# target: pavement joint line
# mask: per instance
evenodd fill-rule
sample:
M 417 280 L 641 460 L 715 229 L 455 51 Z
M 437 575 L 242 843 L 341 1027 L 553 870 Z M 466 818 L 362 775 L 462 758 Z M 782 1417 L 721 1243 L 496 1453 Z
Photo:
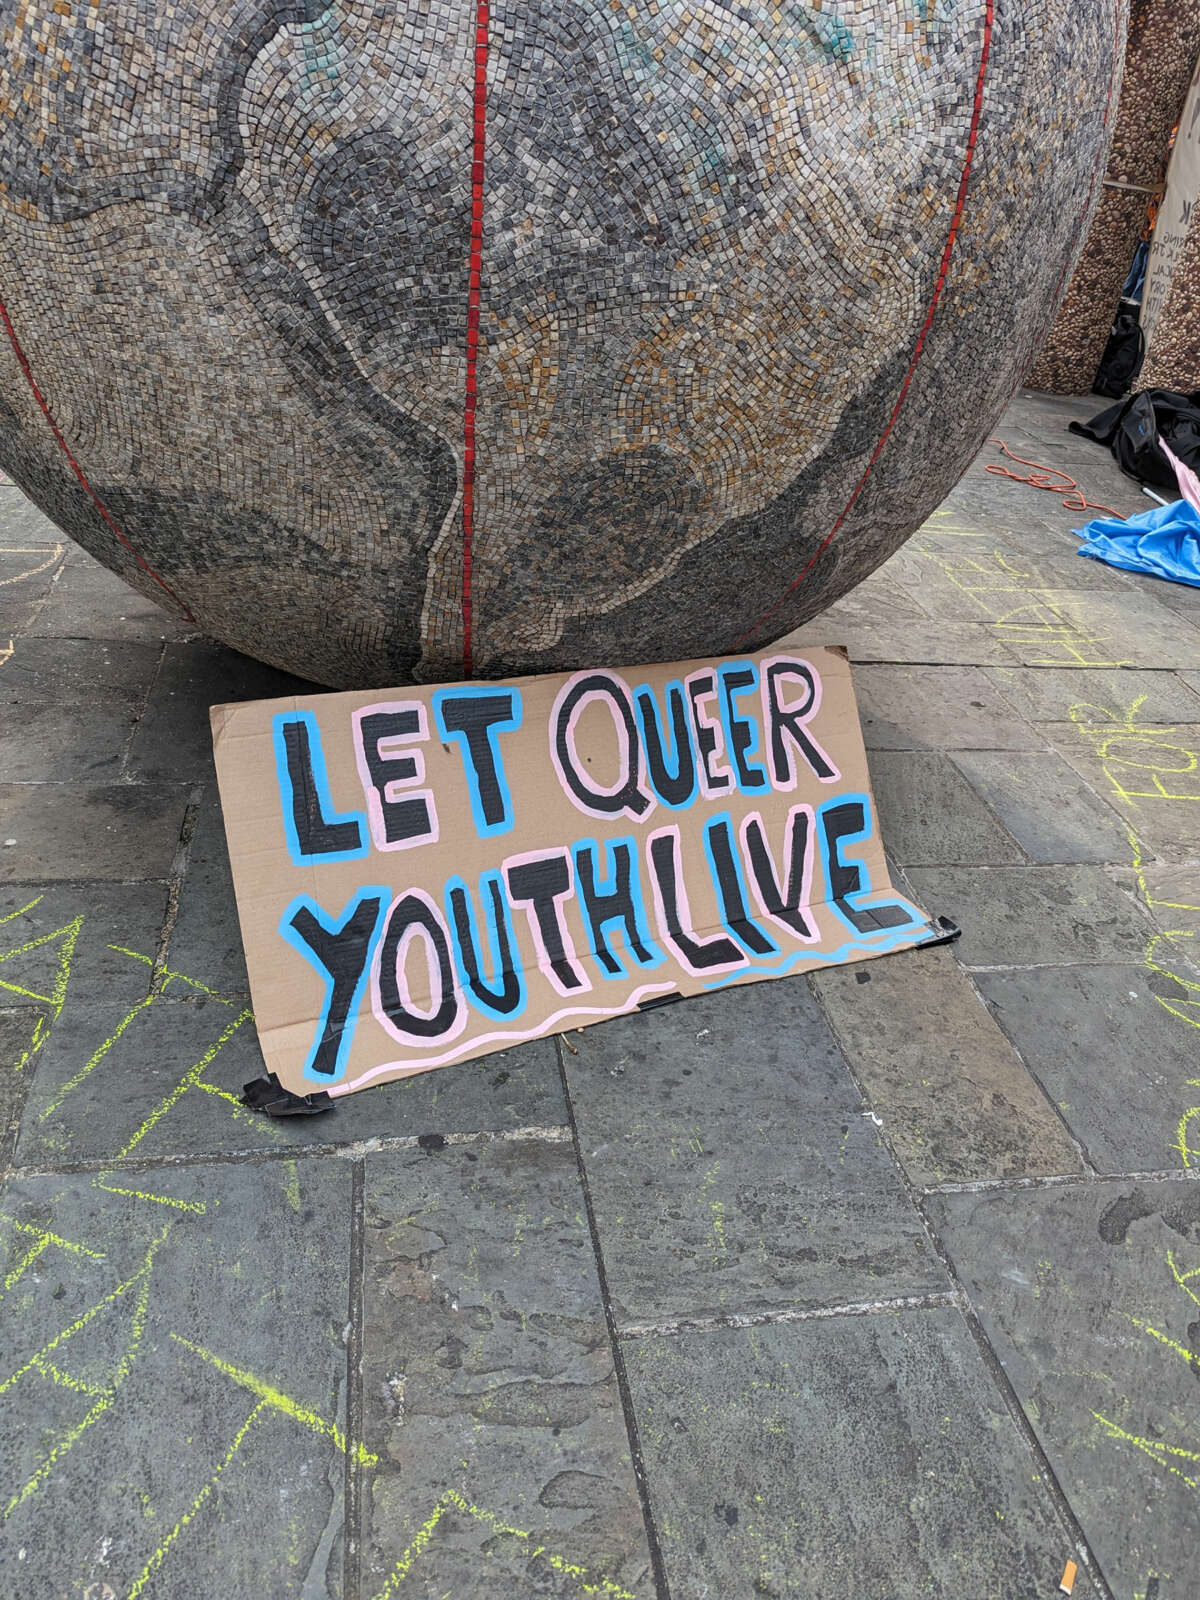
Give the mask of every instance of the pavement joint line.
M 1009 1375 L 994 1348 L 946 1249 L 928 1213 L 924 1200 L 911 1186 L 897 1158 L 893 1155 L 901 1179 L 920 1217 L 930 1244 L 960 1297 L 958 1306 L 984 1366 L 1017 1431 L 1030 1451 L 1051 1504 L 1073 1544 L 1074 1553 L 1092 1581 L 1097 1593 L 1097 1600 L 1117 1600 L 1090 1545 L 1080 1519 L 1075 1513 L 1033 1425 L 1027 1415 Z M 884 1141 L 890 1152 L 890 1145 L 885 1136 Z
M 1041 1175 L 1005 1178 L 951 1181 L 941 1184 L 924 1186 L 917 1191 L 923 1198 L 932 1196 L 1071 1187 L 1087 1188 L 1102 1183 L 1135 1183 L 1174 1180 L 1189 1182 L 1200 1181 L 1200 1168 L 1178 1168 L 1109 1173 L 1094 1170 L 1081 1174 Z
M 927 1294 L 823 1306 L 791 1307 L 745 1313 L 733 1312 L 679 1317 L 658 1322 L 634 1323 L 618 1326 L 618 1334 L 622 1341 L 695 1332 L 700 1333 L 873 1315 L 883 1315 L 961 1307 L 963 1303 L 961 1291 L 935 1291 Z
M 891 1160 L 901 1186 L 917 1214 L 933 1252 L 951 1284 L 954 1301 L 979 1352 L 980 1358 L 1017 1432 L 1033 1457 L 1051 1507 L 1072 1542 L 1079 1561 L 1096 1587 L 1096 1600 L 1117 1600 L 1089 1544 L 1081 1522 L 1073 1510 L 1033 1426 L 1025 1412 L 1009 1376 L 991 1344 L 950 1256 L 928 1213 L 925 1194 L 912 1182 L 894 1147 L 883 1119 L 878 1124 L 879 1137 Z M 872 1105 L 845 1051 L 841 1052 L 848 1072 L 867 1109 Z M 810 980 L 810 987 L 828 1023 L 833 1028 L 821 996 Z M 1099 1179 L 1082 1174 L 1077 1182 L 1095 1184 Z
M 128 770 L 134 743 L 161 675 L 166 655 L 166 643 L 164 639 L 160 644 L 159 654 L 131 721 L 131 726 L 122 747 L 121 759 L 118 765 L 118 781 L 125 783 L 132 783 Z
M 960 963 L 961 970 L 966 974 L 1013 973 L 1059 970 L 1063 969 L 1080 970 L 1124 967 L 1133 972 L 1145 972 L 1145 963 L 1138 961 L 1113 961 L 1082 962 L 1061 961 L 1038 963 L 979 966 L 967 966 Z M 1196 962 L 1188 960 L 1180 947 L 1173 946 L 1177 951 L 1182 964 L 1189 967 L 1196 967 Z M 1170 941 L 1174 935 L 1160 932 L 1157 936 Z
M 671 1600 L 665 1563 L 649 1493 L 649 1484 L 640 1442 L 640 1431 L 621 1344 L 621 1336 L 612 1306 L 601 1242 L 575 1115 L 562 1045 L 562 1035 L 555 1037 L 555 1047 L 562 1087 L 570 1124 L 571 1139 L 593 1253 L 612 1358 L 630 1451 L 630 1456 L 642 1512 L 656 1600 Z
M 193 785 L 181 824 L 180 832 L 168 879 L 167 904 L 151 969 L 150 982 L 150 995 L 160 995 L 169 980 L 167 974 L 167 960 L 169 943 L 178 918 L 182 888 L 189 862 L 191 845 L 199 817 L 199 810 L 203 795 L 203 787 Z
M 361 1456 L 364 1430 L 363 1379 L 365 1283 L 365 1158 L 354 1162 L 351 1174 L 348 1280 L 348 1318 L 346 1344 L 346 1438 L 343 1513 L 343 1593 L 350 1598 L 360 1594 L 361 1576 L 360 1536 L 363 1489 Z
M 226 1166 L 268 1161 L 279 1162 L 308 1159 L 359 1160 L 371 1155 L 418 1150 L 434 1156 L 442 1146 L 432 1147 L 421 1142 L 429 1133 L 314 1145 L 275 1145 L 250 1150 L 180 1153 L 156 1157 L 108 1157 L 61 1164 L 37 1164 L 12 1167 L 7 1175 L 14 1179 L 81 1176 L 117 1171 L 130 1172 L 206 1166 Z M 562 1124 L 543 1127 L 531 1126 L 508 1130 L 485 1130 L 439 1134 L 445 1147 L 497 1143 L 572 1143 L 571 1128 Z

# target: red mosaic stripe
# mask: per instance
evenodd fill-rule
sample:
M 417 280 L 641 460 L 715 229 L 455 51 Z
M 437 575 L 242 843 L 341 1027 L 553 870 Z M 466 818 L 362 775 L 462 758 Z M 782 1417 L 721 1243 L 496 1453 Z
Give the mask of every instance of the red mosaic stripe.
M 975 89 L 971 123 L 953 215 L 943 250 L 934 289 L 907 369 L 889 419 L 869 460 L 844 507 L 828 533 L 806 565 L 779 597 L 736 641 L 739 648 L 767 622 L 799 585 L 826 550 L 846 520 L 866 485 L 902 413 L 944 290 L 967 196 L 981 116 L 994 19 L 994 0 L 986 0 L 983 38 Z
M 138 564 L 181 609 L 188 622 L 196 621 L 189 609 L 171 587 L 151 566 L 137 550 L 118 525 L 90 483 L 71 451 L 34 376 L 30 363 L 17 335 L 5 302 L 0 301 L 0 318 L 18 364 L 47 422 L 58 445 L 82 487 L 105 522 L 118 540 L 129 552 Z

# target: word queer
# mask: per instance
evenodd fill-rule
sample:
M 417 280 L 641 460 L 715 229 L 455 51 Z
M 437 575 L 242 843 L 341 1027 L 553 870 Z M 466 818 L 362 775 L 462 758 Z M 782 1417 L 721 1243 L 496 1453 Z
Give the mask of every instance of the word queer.
M 649 684 L 631 690 L 617 673 L 596 671 L 579 673 L 565 682 L 550 717 L 550 758 L 562 790 L 582 813 L 607 820 L 624 815 L 642 821 L 658 805 L 678 810 L 731 793 L 794 790 L 798 756 L 820 782 L 835 783 L 840 775 L 807 726 L 821 706 L 820 678 L 807 662 L 778 656 L 760 664 L 738 660 L 667 683 L 662 704 Z M 275 718 L 276 760 L 289 850 L 296 865 L 364 857 L 372 850 L 399 850 L 439 839 L 437 803 L 425 781 L 423 746 L 431 737 L 425 703 L 414 699 L 371 704 L 352 713 L 355 756 L 367 812 L 332 815 L 317 718 L 310 712 L 283 713 Z M 525 712 L 519 687 L 458 687 L 433 693 L 432 708 L 438 736 L 459 746 L 476 831 L 481 838 L 512 831 L 515 821 L 500 735 L 521 729 Z M 619 754 L 617 776 L 606 785 L 597 785 L 578 749 L 579 720 L 594 705 L 611 717 Z
M 458 873 L 434 888 L 366 885 L 332 914 L 306 893 L 291 900 L 278 929 L 323 979 L 325 996 L 304 1076 L 332 1082 L 343 1076 L 359 1014 L 368 1008 L 388 1037 L 411 1050 L 446 1044 L 482 1022 L 512 1029 L 527 1009 L 532 974 L 568 1001 L 665 967 L 703 984 L 735 981 L 739 973 L 768 973 L 823 937 L 813 910 L 815 887 L 851 943 L 915 930 L 924 920 L 906 901 L 877 898 L 863 846 L 874 834 L 869 794 L 856 792 L 758 809 L 754 799 L 839 784 L 841 773 L 810 727 L 821 703 L 821 679 L 808 661 L 779 656 L 704 667 L 654 688 L 606 671 L 580 672 L 564 681 L 550 711 L 543 754 L 561 792 L 601 835 L 507 854 L 470 884 Z M 505 746 L 523 727 L 525 708 L 520 687 L 460 685 L 418 699 L 377 701 L 350 712 L 354 759 L 364 798 L 361 811 L 334 810 L 317 717 L 306 711 L 280 712 L 272 720 L 275 763 L 287 851 L 298 868 L 412 849 L 439 841 L 443 823 L 425 765 L 430 740 L 457 752 L 466 801 L 452 815 L 484 840 L 518 826 Z M 675 814 L 704 801 L 702 848 L 687 852 Z M 692 900 L 716 905 L 716 922 L 697 928 Z M 597 747 L 604 748 L 603 782 L 592 769 Z M 624 1009 L 612 1000 L 591 1009 L 600 1012 Z M 647 987 L 673 991 L 676 981 Z

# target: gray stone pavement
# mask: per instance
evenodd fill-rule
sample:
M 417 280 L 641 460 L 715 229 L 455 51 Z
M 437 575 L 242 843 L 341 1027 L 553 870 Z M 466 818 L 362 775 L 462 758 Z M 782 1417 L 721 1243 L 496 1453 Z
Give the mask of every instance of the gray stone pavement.
M 850 645 L 886 844 L 915 897 L 965 927 L 959 945 L 705 997 L 360 1094 L 325 1118 L 274 1124 L 237 1105 L 239 1086 L 259 1072 L 208 740 L 209 703 L 286 692 L 289 680 L 182 630 L 68 543 L 11 487 L 0 487 L 0 1108 L 5 1136 L 0 1222 L 0 1595 L 18 1600 L 467 1600 L 515 1597 L 705 1600 L 1050 1600 L 1070 1559 L 1087 1600 L 1196 1600 L 1200 1583 L 1200 592 L 1120 574 L 1074 555 L 1073 515 L 1053 495 L 986 473 L 990 446 L 919 535 L 805 636 Z M 1015 451 L 1075 472 L 1090 498 L 1130 512 L 1150 505 L 1099 450 L 1064 430 L 1100 403 L 1021 395 L 997 431 Z

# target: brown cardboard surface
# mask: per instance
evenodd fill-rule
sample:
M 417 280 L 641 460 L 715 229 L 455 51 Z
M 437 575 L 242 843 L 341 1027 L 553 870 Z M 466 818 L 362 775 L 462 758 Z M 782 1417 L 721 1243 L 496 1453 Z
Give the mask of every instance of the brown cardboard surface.
M 338 1095 L 687 994 L 875 956 L 929 940 L 929 920 L 891 887 L 876 823 L 848 661 L 840 649 L 789 648 L 787 640 L 754 656 L 453 685 L 330 694 L 213 707 L 211 715 L 217 768 L 257 1027 L 268 1069 L 292 1092 Z

